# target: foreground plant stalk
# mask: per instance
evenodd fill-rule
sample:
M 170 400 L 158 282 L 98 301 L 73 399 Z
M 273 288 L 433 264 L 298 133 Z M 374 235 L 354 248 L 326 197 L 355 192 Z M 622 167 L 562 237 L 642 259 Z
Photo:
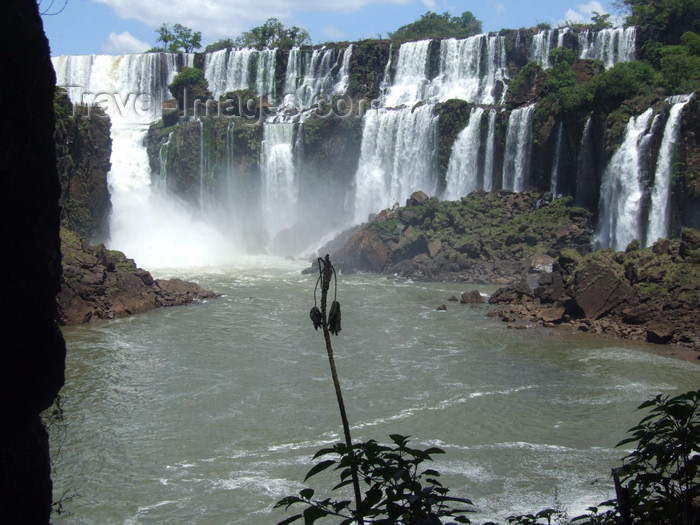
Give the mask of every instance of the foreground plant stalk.
M 319 263 L 321 267 L 321 299 L 322 327 L 331 371 L 343 427 L 344 436 L 348 449 L 354 454 L 353 450 L 349 424 L 343 398 L 340 384 L 335 364 L 328 323 L 327 312 L 327 297 L 330 284 L 334 274 L 334 269 L 330 261 L 329 255 L 327 253 L 324 260 L 319 259 Z M 351 467 L 353 487 L 356 502 L 357 522 L 361 525 L 364 523 L 361 508 L 362 500 L 357 469 L 357 463 L 353 461 Z

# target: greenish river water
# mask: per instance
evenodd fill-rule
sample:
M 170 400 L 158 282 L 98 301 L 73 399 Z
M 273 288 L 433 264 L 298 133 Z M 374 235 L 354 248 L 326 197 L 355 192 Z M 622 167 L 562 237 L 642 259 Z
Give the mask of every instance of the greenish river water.
M 63 329 L 68 346 L 67 381 L 63 394 L 66 427 L 57 461 L 55 496 L 77 494 L 54 524 L 272 524 L 290 515 L 271 508 L 279 498 L 298 492 L 315 450 L 340 440 L 340 422 L 321 332 L 314 331 L 308 316 L 316 277 L 299 274 L 304 262 L 248 257 L 228 267 L 154 271 L 158 277 L 175 276 L 196 280 L 222 295 L 218 299 L 195 305 L 160 310 L 128 318 Z M 470 307 L 449 302 L 445 313 L 434 308 L 473 286 L 439 283 L 414 283 L 361 274 L 340 277 L 338 295 L 343 311 L 343 330 L 333 343 L 354 439 L 387 442 L 389 433 L 411 435 L 414 445 L 436 445 L 447 451 L 434 463 L 455 495 L 471 498 L 481 511 L 471 519 L 476 523 L 554 505 L 555 497 L 571 516 L 610 496 L 609 471 L 626 451 L 613 447 L 642 416 L 634 408 L 657 393 L 681 393 L 700 385 L 700 365 L 664 355 L 668 350 L 592 336 L 559 335 L 546 329 L 513 330 L 486 315 L 488 306 Z

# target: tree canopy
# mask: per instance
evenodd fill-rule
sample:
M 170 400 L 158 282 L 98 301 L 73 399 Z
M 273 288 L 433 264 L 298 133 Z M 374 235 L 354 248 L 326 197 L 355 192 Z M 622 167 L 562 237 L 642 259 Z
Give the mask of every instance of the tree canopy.
M 311 44 L 311 40 L 308 33 L 305 29 L 294 26 L 288 27 L 283 24 L 276 18 L 268 18 L 265 23 L 241 34 L 234 42 L 237 47 L 251 47 L 259 49 L 266 48 L 289 48 L 296 46 Z
M 482 24 L 471 12 L 467 11 L 463 12 L 460 16 L 453 16 L 446 12 L 442 14 L 438 14 L 428 10 L 418 21 L 402 26 L 394 32 L 389 32 L 389 37 L 393 40 L 399 42 L 428 39 L 453 38 L 468 37 L 482 32 Z
M 681 35 L 687 31 L 700 31 L 700 0 L 618 0 L 622 5 L 629 10 L 628 24 L 637 26 L 639 32 L 643 40 L 649 39 L 656 40 L 666 44 L 678 44 Z
M 184 51 L 189 53 L 201 48 L 201 32 L 197 31 L 193 32 L 192 29 L 177 23 L 171 27 L 164 22 L 155 32 L 159 35 L 155 41 L 163 44 L 162 48 L 154 48 L 154 50 L 165 51 L 176 53 Z

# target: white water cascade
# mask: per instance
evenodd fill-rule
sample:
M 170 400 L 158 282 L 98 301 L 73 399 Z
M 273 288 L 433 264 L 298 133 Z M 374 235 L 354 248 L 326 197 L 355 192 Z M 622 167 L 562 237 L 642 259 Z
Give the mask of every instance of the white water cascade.
M 294 164 L 294 123 L 272 123 L 263 124 L 263 138 L 261 154 L 261 161 L 262 211 L 269 239 L 273 239 L 282 229 L 295 225 L 297 218 L 298 181 Z
M 284 93 L 285 105 L 290 105 L 301 109 L 308 108 L 317 102 L 320 98 L 334 93 L 333 71 L 337 63 L 337 54 L 334 49 L 323 47 L 319 49 L 315 49 L 310 52 L 295 47 L 290 50 L 286 72 Z
M 406 108 L 397 110 L 380 108 L 369 110 L 364 117 L 360 159 L 355 181 L 354 223 L 360 223 L 366 221 L 369 214 L 374 213 L 391 206 L 396 202 L 403 203 L 414 191 L 421 190 L 430 195 L 435 195 L 437 183 L 435 173 L 435 156 L 437 127 L 432 105 L 424 105 L 414 109 Z
M 561 157 L 561 152 L 563 144 L 563 122 L 558 123 L 557 137 L 555 147 L 555 154 L 553 159 L 550 180 L 550 191 L 554 197 L 558 197 L 559 176 Z
M 493 109 L 489 111 L 486 148 L 484 162 L 483 189 L 486 191 L 491 191 L 494 186 L 494 171 L 495 149 L 495 128 L 497 111 Z
M 406 42 L 401 45 L 398 52 L 396 71 L 393 82 L 388 90 L 385 100 L 385 107 L 397 107 L 403 105 L 411 105 L 425 98 L 425 91 L 429 82 L 427 75 L 427 64 L 430 39 L 416 42 Z
M 350 77 L 350 67 L 353 51 L 353 44 L 350 44 L 343 52 L 340 70 L 338 74 L 338 80 L 333 89 L 334 94 L 344 94 L 348 89 Z
M 506 78 L 506 53 L 505 38 L 498 35 L 487 35 L 483 34 L 469 37 L 465 39 L 446 39 L 440 41 L 440 58 L 439 73 L 427 89 L 427 94 L 429 98 L 439 101 L 457 98 L 480 104 L 492 104 L 501 102 L 502 96 L 496 99 L 496 86 L 499 81 L 505 86 Z
M 624 250 L 632 240 L 642 238 L 640 223 L 640 209 L 644 189 L 642 185 L 643 167 L 643 159 L 648 149 L 653 127 L 652 123 L 653 109 L 650 108 L 640 116 L 631 118 L 626 128 L 623 143 L 611 159 L 604 173 L 600 191 L 600 214 L 595 243 L 599 248 L 611 247 L 618 251 Z
M 568 33 L 570 29 L 565 27 L 552 30 L 546 30 L 536 33 L 533 37 L 530 53 L 530 60 L 539 63 L 542 68 L 545 69 L 552 67 L 549 61 L 549 55 L 551 50 L 557 47 L 562 47 L 564 43 L 564 35 Z
M 631 61 L 635 59 L 636 47 L 636 28 L 632 26 L 628 27 L 623 27 L 604 29 L 596 31 L 588 30 L 581 31 L 578 38 L 579 42 L 580 58 L 585 59 L 594 59 L 603 61 L 607 69 L 618 63 Z
M 105 55 L 61 56 L 53 59 L 58 85 L 66 87 L 73 103 L 95 104 L 105 109 L 111 120 L 112 155 L 108 182 L 112 206 L 108 247 L 123 251 L 140 265 L 150 268 L 169 266 L 193 266 L 223 262 L 236 250 L 216 228 L 201 219 L 197 210 L 189 209 L 177 199 L 170 197 L 163 186 L 152 184 L 148 157 L 143 142 L 150 123 L 160 118 L 163 100 L 171 98 L 167 87 L 178 71 L 178 54 L 150 53 L 134 55 L 113 56 Z M 192 55 L 182 57 L 183 64 L 191 64 Z
M 255 88 L 256 93 L 261 96 L 274 96 L 275 84 L 275 59 L 276 49 L 266 49 L 259 51 L 255 49 L 244 48 L 242 49 L 225 49 L 205 54 L 204 73 L 211 92 L 217 98 L 233 91 Z
M 669 98 L 667 102 L 672 105 L 665 127 L 657 162 L 651 199 L 651 208 L 648 221 L 647 240 L 646 244 L 650 246 L 659 238 L 667 238 L 669 234 L 669 204 L 674 148 L 679 139 L 681 114 L 684 107 L 691 100 L 691 95 L 682 95 Z
M 535 104 L 512 110 L 508 122 L 502 180 L 503 180 L 502 188 L 511 191 L 523 191 L 527 187 L 529 176 L 532 147 L 532 128 Z
M 471 112 L 468 124 L 457 136 L 453 145 L 446 176 L 446 186 L 444 198 L 448 200 L 457 200 L 478 189 L 480 185 L 478 179 L 479 171 L 478 167 L 480 143 L 481 121 L 485 110 L 480 107 L 474 107 Z

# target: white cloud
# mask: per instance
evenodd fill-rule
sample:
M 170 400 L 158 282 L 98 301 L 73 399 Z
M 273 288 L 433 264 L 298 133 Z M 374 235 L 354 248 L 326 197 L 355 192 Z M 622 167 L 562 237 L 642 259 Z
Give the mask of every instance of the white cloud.
M 505 15 L 507 10 L 504 4 L 500 2 L 491 2 L 491 5 L 495 11 L 498 18 L 499 17 L 500 18 Z
M 127 31 L 118 34 L 112 31 L 109 35 L 106 42 L 101 45 L 102 52 L 108 54 L 130 54 L 141 53 L 152 47 L 151 45 L 136 38 Z
M 434 0 L 422 0 L 422 3 L 430 10 L 435 10 L 437 7 L 437 2 Z
M 346 38 L 344 33 L 339 29 L 333 26 L 325 26 L 323 30 L 324 35 L 330 39 L 335 41 L 339 41 Z
M 568 22 L 579 23 L 587 23 L 591 22 L 592 17 L 595 12 L 602 14 L 607 13 L 606 9 L 596 0 L 593 0 L 585 4 L 578 4 L 575 9 L 570 8 L 566 12 L 563 19 L 559 21 L 560 26 Z
M 111 0 L 94 0 L 112 8 L 121 18 L 138 20 L 150 26 L 157 27 L 162 23 L 184 23 L 189 27 L 201 31 L 212 38 L 234 36 L 259 24 L 271 17 L 275 17 L 286 23 L 292 22 L 295 13 L 304 11 L 355 12 L 368 5 L 378 3 L 407 4 L 412 0 L 312 0 L 208 0 L 202 1 L 180 0 Z

